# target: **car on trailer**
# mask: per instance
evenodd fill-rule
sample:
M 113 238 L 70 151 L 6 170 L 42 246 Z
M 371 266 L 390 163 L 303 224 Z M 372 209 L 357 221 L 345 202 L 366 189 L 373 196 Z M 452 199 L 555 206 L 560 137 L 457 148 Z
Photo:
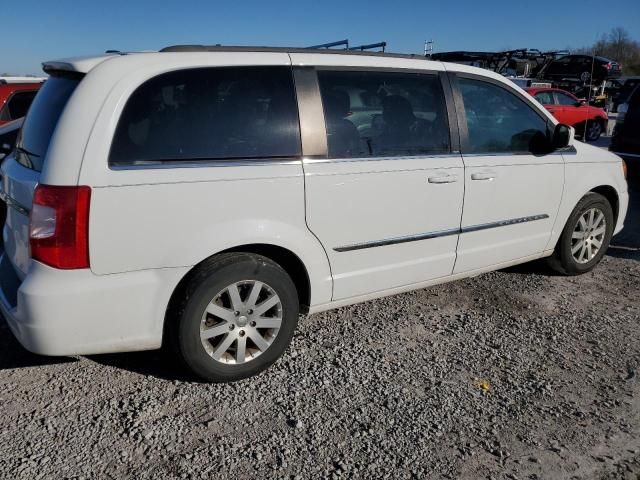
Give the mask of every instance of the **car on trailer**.
M 553 60 L 543 67 L 538 74 L 538 77 L 557 82 L 569 81 L 578 82 L 583 84 L 591 82 L 602 82 L 609 79 L 619 78 L 622 74 L 622 70 L 621 65 L 617 62 L 604 57 L 578 54 L 569 54 Z

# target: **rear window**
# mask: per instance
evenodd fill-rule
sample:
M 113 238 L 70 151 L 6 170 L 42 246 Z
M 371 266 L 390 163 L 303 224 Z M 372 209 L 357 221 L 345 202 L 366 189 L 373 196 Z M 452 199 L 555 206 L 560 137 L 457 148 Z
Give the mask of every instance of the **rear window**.
M 220 159 L 254 159 L 299 157 L 301 153 L 298 113 L 291 69 L 287 67 L 224 67 L 189 69 L 162 74 L 141 85 L 129 98 L 117 126 L 109 157 L 110 165 L 139 165 L 181 161 L 202 161 Z
M 53 132 L 68 100 L 81 79 L 64 76 L 52 75 L 44 84 L 33 101 L 26 117 L 18 140 L 16 156 L 17 161 L 26 167 L 37 171 L 41 171 Z

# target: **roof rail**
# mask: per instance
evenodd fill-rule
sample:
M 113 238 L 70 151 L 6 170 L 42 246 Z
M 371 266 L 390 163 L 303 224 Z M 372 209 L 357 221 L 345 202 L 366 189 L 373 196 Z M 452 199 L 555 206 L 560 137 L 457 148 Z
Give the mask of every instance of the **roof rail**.
M 328 49 L 333 47 L 345 45 L 345 49 L 349 49 L 349 42 L 348 38 L 343 40 L 317 45 L 311 46 L 305 48 L 312 49 Z
M 371 44 L 366 44 L 349 48 L 347 49 L 350 50 L 358 50 L 362 51 L 369 50 L 376 48 L 382 48 L 382 53 L 384 53 L 387 45 L 387 43 L 383 41 L 384 42 L 380 42 Z
M 202 45 L 176 45 L 163 48 L 159 52 L 234 52 L 238 53 L 243 52 L 249 53 L 258 52 L 291 53 L 303 53 L 363 56 L 378 56 L 390 58 L 403 58 L 408 59 L 431 60 L 422 54 L 404 54 L 385 52 L 374 52 L 363 50 L 329 49 L 331 48 L 316 49 L 293 47 L 274 47 L 242 46 L 224 46 L 216 45 L 212 46 Z

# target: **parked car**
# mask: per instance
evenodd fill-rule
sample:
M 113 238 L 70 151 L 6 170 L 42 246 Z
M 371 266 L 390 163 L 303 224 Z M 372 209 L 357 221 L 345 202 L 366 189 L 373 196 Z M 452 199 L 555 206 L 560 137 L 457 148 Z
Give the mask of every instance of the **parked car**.
M 574 127 L 577 133 L 582 136 L 585 141 L 596 141 L 606 129 L 608 118 L 607 114 L 603 109 L 591 106 L 570 93 L 560 89 L 546 88 L 527 88 L 526 91 L 543 105 L 560 122 Z
M 618 107 L 621 103 L 625 103 L 637 85 L 640 85 L 640 76 L 632 76 L 628 77 L 623 77 L 616 81 L 618 85 L 615 93 L 612 98 L 612 112 L 617 112 Z
M 18 145 L 1 167 L 3 187 L 10 208 L 4 234 L 7 240 L 0 264 L 0 307 L 13 333 L 28 350 L 45 355 L 89 354 L 154 349 L 168 343 L 193 373 L 209 381 L 232 381 L 255 374 L 270 366 L 287 348 L 301 313 L 313 313 L 462 278 L 545 257 L 558 272 L 573 275 L 591 271 L 602 258 L 612 236 L 622 229 L 629 198 L 619 156 L 573 140 L 573 131 L 500 74 L 471 67 L 397 55 L 276 48 L 177 46 L 154 53 L 100 56 L 44 63 L 50 78 L 38 94 L 24 122 Z
M 637 177 L 640 172 L 640 84 L 632 92 L 624 103 L 620 104 L 618 108 L 618 115 L 611 142 L 610 149 L 611 150 L 624 158 L 629 166 L 630 171 Z
M 10 83 L 0 84 L 0 126 L 8 122 L 24 117 L 28 110 L 38 90 L 41 86 L 43 82 L 34 82 L 30 83 Z
M 622 74 L 621 66 L 617 62 L 600 56 L 580 55 L 566 55 L 550 62 L 539 71 L 538 76 L 545 79 L 555 81 L 578 81 L 583 83 L 587 83 L 593 80 L 595 82 L 601 82 L 608 79 L 619 78 Z

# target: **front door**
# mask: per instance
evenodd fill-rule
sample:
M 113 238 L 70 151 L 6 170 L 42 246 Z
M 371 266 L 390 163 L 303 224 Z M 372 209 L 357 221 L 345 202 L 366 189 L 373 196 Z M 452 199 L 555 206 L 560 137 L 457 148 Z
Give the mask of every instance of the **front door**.
M 328 68 L 317 71 L 327 135 L 327 158 L 305 159 L 304 164 L 308 227 L 319 238 L 328 255 L 334 281 L 334 301 L 415 284 L 431 279 L 451 275 L 454 266 L 464 190 L 464 169 L 460 153 L 452 154 L 447 109 L 441 80 L 437 73 L 401 73 L 385 71 L 348 71 Z
M 464 106 L 461 116 L 461 136 L 466 137 L 463 147 L 466 189 L 455 273 L 467 272 L 524 258 L 544 252 L 548 242 L 562 195 L 564 179 L 564 165 L 562 155 L 554 153 L 543 155 L 533 153 L 546 134 L 548 120 L 540 113 L 519 93 L 502 85 L 475 77 L 460 75 L 457 82 Z

